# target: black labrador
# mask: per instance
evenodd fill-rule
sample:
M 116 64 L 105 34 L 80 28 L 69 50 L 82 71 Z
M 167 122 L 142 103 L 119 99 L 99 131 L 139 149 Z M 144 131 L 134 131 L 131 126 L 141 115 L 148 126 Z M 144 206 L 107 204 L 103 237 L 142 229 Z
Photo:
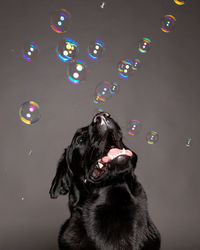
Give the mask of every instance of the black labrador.
M 77 130 L 70 145 L 66 148 L 58 165 L 57 171 L 52 183 L 50 194 L 51 198 L 57 198 L 60 194 L 63 195 L 69 193 L 69 207 L 71 215 L 61 228 L 59 235 L 59 250 L 160 250 L 160 236 L 159 232 L 153 223 L 149 215 L 147 205 L 147 198 L 144 190 L 142 186 L 138 181 L 134 173 L 137 160 L 137 155 L 125 146 L 122 140 L 122 134 L 119 126 L 111 117 L 108 113 L 101 112 L 94 117 L 90 125 Z

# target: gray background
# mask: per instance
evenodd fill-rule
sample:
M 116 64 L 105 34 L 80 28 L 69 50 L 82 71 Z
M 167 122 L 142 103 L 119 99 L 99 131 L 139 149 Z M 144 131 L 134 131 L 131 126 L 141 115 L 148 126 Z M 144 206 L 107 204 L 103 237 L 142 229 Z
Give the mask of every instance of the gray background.
M 65 146 L 69 144 L 76 129 L 89 124 L 97 107 L 92 101 L 95 86 L 100 80 L 118 81 L 120 85 L 120 92 L 101 107 L 112 114 L 123 129 L 125 143 L 137 153 L 139 158 L 136 172 L 148 195 L 150 213 L 162 236 L 162 250 L 200 250 L 200 220 L 199 216 L 200 204 L 199 179 L 200 175 L 199 166 L 199 125 L 200 121 L 199 110 L 199 55 L 200 37 L 199 33 L 200 15 L 200 0 L 192 0 L 183 6 L 176 6 L 172 0 L 107 0 L 104 10 L 99 7 L 101 1 L 89 0 L 7 0 L 1 2 L 0 13 L 0 73 L 1 77 L 0 92 L 0 195 L 1 199 L 0 212 L 0 250 L 57 250 L 57 236 L 59 228 L 69 214 L 67 207 L 67 196 L 51 201 L 48 192 L 55 173 L 57 162 Z M 79 58 L 87 62 L 88 68 L 88 76 L 85 82 L 77 86 L 68 81 L 66 75 L 66 65 L 57 58 L 55 49 L 58 39 L 63 36 L 67 36 L 79 42 L 80 48 Z M 56 34 L 50 27 L 50 16 L 53 10 L 65 8 L 72 13 L 72 23 L 70 31 L 63 35 Z M 27 100 L 35 100 L 40 105 L 41 119 L 33 125 L 26 125 L 21 122 L 18 115 L 20 105 Z M 125 80 L 119 77 L 116 68 L 120 59 L 140 57 L 143 66 L 132 78 Z M 90 41 L 98 38 L 106 43 L 105 55 L 100 61 L 92 62 L 87 55 L 87 47 Z M 31 40 L 39 44 L 40 55 L 34 62 L 26 63 L 20 54 L 24 43 Z M 166 14 L 173 14 L 177 20 L 174 30 L 169 35 L 160 31 L 160 18 Z M 133 119 L 141 120 L 143 127 L 141 133 L 134 137 L 127 134 L 126 127 L 127 122 Z M 152 48 L 148 54 L 142 55 L 137 50 L 137 42 L 143 35 L 152 39 Z M 148 145 L 145 140 L 145 134 L 153 129 L 159 132 L 160 139 L 156 145 Z M 192 146 L 187 149 L 185 145 L 188 137 L 192 138 Z

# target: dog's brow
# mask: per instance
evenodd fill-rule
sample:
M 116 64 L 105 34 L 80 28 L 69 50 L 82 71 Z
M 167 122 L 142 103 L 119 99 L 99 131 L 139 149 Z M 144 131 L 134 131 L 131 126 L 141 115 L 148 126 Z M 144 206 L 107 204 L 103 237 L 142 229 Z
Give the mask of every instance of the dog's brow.
M 86 127 L 81 128 L 76 131 L 76 136 L 78 136 L 84 133 L 84 134 L 88 132 L 88 126 Z

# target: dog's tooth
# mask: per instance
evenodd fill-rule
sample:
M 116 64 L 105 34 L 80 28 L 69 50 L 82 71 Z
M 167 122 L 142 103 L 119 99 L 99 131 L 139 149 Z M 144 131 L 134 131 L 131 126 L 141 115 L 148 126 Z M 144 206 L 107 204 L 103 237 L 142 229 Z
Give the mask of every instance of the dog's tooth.
M 125 148 L 123 148 L 122 153 L 122 154 L 126 154 L 126 152 Z
M 103 168 L 104 165 L 102 163 L 98 162 L 98 166 L 100 169 Z

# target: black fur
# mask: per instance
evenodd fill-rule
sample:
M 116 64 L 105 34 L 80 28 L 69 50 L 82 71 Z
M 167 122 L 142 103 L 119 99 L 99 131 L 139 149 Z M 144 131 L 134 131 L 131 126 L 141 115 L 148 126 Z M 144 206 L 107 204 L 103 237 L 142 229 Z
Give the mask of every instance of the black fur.
M 123 148 L 128 149 L 122 142 L 122 136 L 120 128 L 116 122 L 106 113 L 99 113 L 94 118 L 92 122 L 89 126 L 79 129 L 75 134 L 71 144 L 64 152 L 58 166 L 56 176 L 54 177 L 50 191 L 51 198 L 56 198 L 61 194 L 63 195 L 69 193 L 69 207 L 71 215 L 61 228 L 59 235 L 59 250 L 160 250 L 160 234 L 150 218 L 147 207 L 147 198 L 144 190 L 142 186 L 138 181 L 134 173 L 138 156 L 132 150 L 132 157 L 120 156 L 110 162 L 106 171 L 95 178 L 94 172 L 97 162 L 102 156 L 106 155 L 112 145 L 121 149 Z

